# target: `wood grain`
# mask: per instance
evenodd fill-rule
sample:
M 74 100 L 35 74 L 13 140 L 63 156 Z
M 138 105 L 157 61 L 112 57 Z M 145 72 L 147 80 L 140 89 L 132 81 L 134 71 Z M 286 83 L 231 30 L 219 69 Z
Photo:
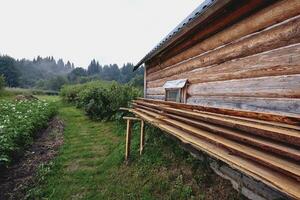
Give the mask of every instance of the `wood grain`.
M 161 87 L 166 81 L 187 78 L 190 84 L 235 79 L 239 79 L 255 77 L 271 76 L 286 75 L 296 74 L 300 74 L 300 43 L 288 46 L 257 54 L 243 58 L 236 59 L 217 65 L 210 66 L 193 70 L 156 80 L 147 82 L 147 87 L 151 88 L 156 87 Z
M 300 126 L 300 115 L 298 114 L 287 114 L 289 113 L 284 114 L 268 113 L 256 111 L 247 111 L 239 109 L 218 108 L 218 107 L 207 106 L 195 105 L 164 101 L 151 99 L 140 98 L 139 102 L 143 102 L 152 104 L 163 105 L 167 105 L 167 106 L 179 109 L 183 109 L 200 112 L 205 112 L 216 113 L 230 116 L 234 116 L 247 118 L 258 119 L 268 121 L 284 123 L 294 125 Z M 138 101 L 133 101 L 136 102 Z
M 132 110 L 133 113 L 144 119 L 148 122 L 156 126 L 179 139 L 184 143 L 192 145 L 193 147 L 210 155 L 228 164 L 232 167 L 237 169 L 272 187 L 274 187 L 278 190 L 283 192 L 296 199 L 300 198 L 300 191 L 298 190 L 299 182 L 273 170 L 265 166 L 259 164 L 248 159 L 245 159 L 236 155 L 232 154 L 225 149 L 208 142 L 200 139 L 192 135 L 186 134 L 186 132 L 181 130 L 177 128 L 164 123 L 160 120 L 145 114 L 136 110 Z
M 148 72 L 147 81 L 151 81 L 163 78 L 193 70 L 199 68 L 222 63 L 233 59 L 240 58 L 256 54 L 262 52 L 289 45 L 294 44 L 300 42 L 300 16 L 297 16 L 273 27 L 239 39 L 229 44 L 204 53 L 197 56 L 189 59 L 185 61 L 153 73 Z
M 287 1 L 280 1 L 256 13 L 228 28 L 203 41 L 196 45 L 162 63 L 157 66 L 149 66 L 148 72 L 151 73 L 157 71 L 185 60 L 200 54 L 207 51 L 214 49 L 218 47 L 229 43 L 235 40 L 255 32 L 259 31 L 276 23 L 283 21 L 300 14 L 300 1 L 296 0 L 291 0 Z
M 288 98 L 300 98 L 300 74 L 295 75 L 279 76 L 274 76 L 254 78 L 223 81 L 205 83 L 193 84 L 188 87 L 188 95 L 192 96 L 196 95 L 199 96 L 226 96 L 249 97 L 265 97 Z M 149 90 L 151 93 L 154 88 L 151 88 L 151 91 Z M 159 91 L 157 87 L 156 89 L 157 93 Z M 156 93 L 154 94 L 160 94 Z

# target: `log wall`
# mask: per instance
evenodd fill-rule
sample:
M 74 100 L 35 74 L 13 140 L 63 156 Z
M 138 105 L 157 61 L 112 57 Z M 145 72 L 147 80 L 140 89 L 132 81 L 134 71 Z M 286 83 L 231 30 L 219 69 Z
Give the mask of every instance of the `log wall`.
M 239 109 L 272 113 L 289 114 L 300 114 L 300 0 L 287 0 L 285 1 L 280 1 L 243 19 L 187 49 L 170 58 L 161 61 L 160 64 L 156 64 L 156 57 L 153 62 L 149 61 L 146 66 L 146 79 L 145 83 L 146 91 L 146 97 L 152 99 L 164 99 L 165 92 L 162 86 L 166 81 L 187 78 L 189 82 L 187 93 L 187 103 L 205 106 L 210 106 L 222 108 Z

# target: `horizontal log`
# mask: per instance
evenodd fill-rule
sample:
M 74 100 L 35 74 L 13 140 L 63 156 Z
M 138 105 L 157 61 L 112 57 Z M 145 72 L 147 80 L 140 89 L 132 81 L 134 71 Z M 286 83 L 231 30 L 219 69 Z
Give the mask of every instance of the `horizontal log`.
M 243 58 L 231 60 L 221 64 L 205 67 L 168 77 L 148 82 L 146 86 L 150 88 L 155 87 L 161 87 L 166 81 L 187 78 L 190 84 L 196 83 L 200 83 L 225 80 L 249 78 L 253 77 L 274 76 L 283 75 L 300 74 L 300 43 L 296 44 L 257 54 Z
M 165 95 L 147 95 L 146 98 L 151 99 L 164 100 L 165 99 Z
M 159 123 L 162 121 L 135 110 L 133 110 L 134 113 L 148 122 L 168 133 L 174 136 L 183 142 L 183 143 L 191 145 L 195 148 L 208 154 L 213 157 L 223 161 L 228 164 L 232 167 L 239 170 L 268 185 L 275 188 L 280 191 L 287 194 L 295 199 L 300 197 L 300 192 L 298 189 L 299 182 L 273 170 L 267 167 L 261 165 L 252 161 L 240 157 L 235 155 L 220 147 L 206 141 L 200 139 L 192 135 L 187 135 L 186 132 L 169 125 L 163 123 Z
M 201 113 L 208 114 L 212 116 L 221 117 L 229 119 L 234 120 L 245 122 L 252 122 L 258 124 L 270 126 L 279 127 L 295 130 L 300 131 L 300 126 L 297 126 L 284 123 L 277 122 L 273 122 L 257 119 L 241 117 L 227 115 L 209 112 L 201 111 Z M 156 108 L 151 107 L 144 105 L 139 104 L 134 102 L 132 102 L 132 106 L 135 107 L 137 107 L 147 109 L 151 111 L 156 112 L 161 114 L 165 112 Z M 281 102 L 278 100 L 280 104 L 284 104 L 284 102 Z M 197 112 L 199 112 L 198 110 Z M 284 112 L 283 114 L 285 114 Z
M 165 88 L 161 87 L 157 87 L 155 88 L 147 88 L 147 96 L 150 95 L 159 95 L 160 96 L 165 95 Z
M 293 44 L 300 42 L 300 16 L 290 19 L 271 28 L 256 33 L 249 36 L 246 36 L 231 43 L 199 55 L 185 61 L 161 70 L 150 74 L 147 71 L 147 81 L 151 81 L 163 78 L 193 70 L 199 68 L 222 63 L 233 59 L 240 58 L 266 51 Z
M 256 111 L 248 111 L 240 109 L 235 109 L 221 108 L 209 106 L 194 105 L 181 103 L 167 101 L 150 99 L 140 98 L 139 97 L 140 101 L 141 101 L 153 104 L 162 105 L 160 104 L 165 105 L 180 109 L 191 110 L 199 112 L 205 112 L 216 113 L 225 115 L 229 116 L 233 116 L 247 118 L 263 120 L 273 122 L 278 122 L 293 125 L 300 126 L 300 118 L 299 114 L 292 114 L 288 113 L 284 114 L 268 113 Z
M 192 120 L 186 117 L 182 117 L 178 115 L 169 114 L 158 109 L 160 108 L 155 109 L 145 106 L 134 103 L 134 108 L 140 108 L 154 112 L 183 122 L 193 126 L 195 126 L 207 131 L 218 134 L 224 137 L 238 141 L 243 143 L 252 145 L 264 150 L 286 157 L 293 159 L 300 162 L 300 151 L 287 145 L 280 143 L 264 138 L 259 137 L 255 137 L 251 134 L 247 134 L 244 132 L 237 130 L 231 129 L 208 123 L 199 121 Z
M 212 115 L 208 113 L 198 112 L 175 108 L 167 107 L 161 104 L 159 105 L 152 104 L 139 101 L 136 101 L 137 104 L 156 109 L 165 112 L 192 119 L 199 120 L 204 122 L 223 126 L 244 131 L 250 134 L 256 135 L 270 139 L 276 140 L 277 141 L 295 145 L 300 146 L 300 136 L 298 130 L 289 129 L 265 124 L 258 123 L 251 121 L 232 119 L 225 116 L 220 116 Z
M 202 53 L 216 48 L 225 44 L 227 44 L 237 39 L 250 34 L 257 31 L 261 30 L 274 24 L 285 20 L 300 14 L 300 1 L 296 0 L 292 0 L 288 1 L 280 1 L 254 14 L 230 27 L 201 42 L 193 47 L 177 55 L 155 67 L 152 67 L 147 70 L 150 73 L 157 71 L 180 62 L 189 58 L 193 57 Z
M 262 77 L 258 78 L 244 79 L 225 81 L 211 82 L 207 83 L 191 84 L 188 88 L 187 93 L 191 96 L 227 96 L 250 97 L 265 97 L 288 98 L 300 98 L 300 74 L 297 75 L 279 76 Z M 151 88 L 150 92 L 154 89 L 156 93 L 162 90 L 158 88 Z
M 267 98 L 245 97 L 226 97 L 214 96 L 210 97 L 196 96 L 192 96 L 187 99 L 187 103 L 190 104 L 203 106 L 223 108 L 232 109 L 237 109 L 260 112 L 280 114 L 282 115 L 289 114 L 296 114 L 300 115 L 300 99 L 290 98 Z
M 285 174 L 294 178 L 300 181 L 300 169 L 299 165 L 268 153 L 263 152 L 248 146 L 240 144 L 231 140 L 225 138 L 221 136 L 216 135 L 209 132 L 181 122 L 172 119 L 166 118 L 161 118 L 160 115 L 152 112 L 141 109 L 135 108 L 139 111 L 145 113 L 154 117 L 160 119 L 170 125 L 187 132 L 186 134 L 190 133 L 195 136 L 213 143 L 217 145 L 217 146 L 221 146 L 236 154 L 249 159 L 274 169 Z
M 286 98 L 300 98 L 300 73 L 295 75 L 279 76 L 273 76 L 254 78 L 223 81 L 194 84 L 189 85 L 187 92 L 189 96 L 216 96 L 255 97 L 263 97 Z M 155 88 L 147 88 L 147 95 L 164 95 L 166 90 L 162 87 L 157 87 Z

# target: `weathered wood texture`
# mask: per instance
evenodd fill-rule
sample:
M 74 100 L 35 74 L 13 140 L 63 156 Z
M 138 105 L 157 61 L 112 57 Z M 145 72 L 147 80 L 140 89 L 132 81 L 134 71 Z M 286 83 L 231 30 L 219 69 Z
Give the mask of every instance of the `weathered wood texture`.
M 147 69 L 146 84 L 147 88 L 146 93 L 146 98 L 155 99 L 164 99 L 165 91 L 162 86 L 166 81 L 187 78 L 189 83 L 187 90 L 187 103 L 220 108 L 238 109 L 271 113 L 283 115 L 296 114 L 300 114 L 300 10 L 300 1 L 280 1 L 262 10 L 257 12 L 243 20 L 200 42 L 194 46 L 156 66 L 149 66 Z
M 249 15 L 254 9 L 265 7 L 269 2 L 262 0 L 251 0 L 246 3 L 242 1 L 234 1 L 235 6 L 232 6 L 232 2 L 228 4 L 229 3 L 224 0 L 217 3 L 219 8 L 215 9 L 211 7 L 208 12 L 202 13 L 201 17 L 198 17 L 203 19 L 198 19 L 189 24 L 188 28 L 182 29 L 186 34 L 180 41 L 175 42 L 168 47 L 170 51 L 166 49 L 160 54 L 159 58 L 152 60 L 148 64 L 152 67 L 160 64 L 169 59 L 174 57 L 181 52 L 182 52 L 203 40 L 220 31 L 239 20 L 240 20 Z M 209 12 L 213 11 L 214 9 L 215 13 L 205 19 L 204 18 L 209 15 Z M 176 41 L 176 36 L 168 42 Z M 192 30 L 198 30 L 201 29 L 201 32 L 189 31 Z M 192 24 L 197 24 L 194 28 Z M 221 2 L 224 5 L 220 5 Z M 223 20 L 215 19 L 219 18 Z M 199 24 L 199 21 L 203 22 Z M 239 9 L 235 8 L 239 7 Z
M 265 120 L 263 121 L 278 122 L 284 124 L 288 124 L 300 126 L 300 115 L 298 114 L 293 114 L 285 115 L 270 113 L 255 111 L 249 111 L 242 109 L 236 109 L 220 108 L 208 106 L 194 105 L 190 104 L 186 104 L 174 102 L 169 102 L 161 100 L 147 99 L 149 98 L 145 99 L 141 98 L 140 100 L 144 101 L 143 105 L 147 102 L 146 106 L 148 106 L 152 104 L 159 105 L 165 105 L 173 107 L 179 109 L 185 109 L 200 112 L 206 112 L 219 114 L 223 114 L 229 116 L 244 117 L 254 119 Z M 294 126 L 293 129 L 297 129 Z M 275 125 L 278 126 L 280 125 Z
M 213 121 L 204 123 L 201 121 L 212 117 L 216 117 L 214 113 L 200 113 L 197 111 L 189 111 L 185 109 L 178 109 L 174 108 L 175 103 L 161 103 L 151 104 L 149 100 L 138 100 L 133 104 L 134 108 L 132 112 L 149 122 L 167 132 L 186 143 L 210 155 L 227 163 L 232 167 L 242 171 L 247 174 L 261 181 L 270 186 L 287 194 L 293 198 L 300 198 L 299 183 L 300 174 L 299 162 L 294 162 L 299 159 L 299 149 L 295 147 L 276 142 L 267 137 L 265 138 L 253 135 L 253 130 L 247 128 L 242 132 L 238 130 L 234 130 L 224 125 L 215 125 Z M 299 139 L 299 134 L 294 134 L 292 129 L 288 129 L 274 125 L 263 125 L 263 123 L 254 123 L 250 118 L 249 122 L 245 117 L 244 120 L 238 120 L 232 121 L 233 127 L 240 127 L 236 124 L 262 129 L 271 131 L 271 129 L 279 134 L 293 135 Z M 231 116 L 222 115 L 219 120 L 227 121 L 229 123 Z M 200 114 L 203 116 L 202 120 L 194 117 Z M 178 112 L 172 114 L 172 110 Z M 284 138 L 280 138 L 284 141 L 286 142 Z M 294 142 L 292 139 L 290 142 Z
M 233 42 L 216 48 L 210 51 L 207 51 L 201 54 L 166 68 L 162 69 L 159 71 L 151 73 L 148 72 L 147 79 L 149 81 L 156 80 L 162 78 L 189 71 L 199 68 L 222 63 L 234 59 L 248 56 L 288 45 L 295 44 L 300 42 L 300 16 L 298 16 L 293 18 L 272 26 L 261 31 L 248 35 L 236 40 Z
M 125 160 L 127 161 L 129 159 L 130 153 L 131 140 L 132 128 L 132 121 L 129 119 L 127 119 L 127 124 L 126 135 L 126 139 L 125 154 Z
M 182 78 L 188 78 L 190 84 L 207 82 L 220 81 L 235 79 L 239 79 L 255 77 L 271 76 L 286 75 L 296 74 L 300 74 L 300 43 L 292 45 L 257 54 L 243 58 L 234 59 L 223 63 L 193 70 L 182 74 L 178 74 L 168 77 L 161 78 L 154 81 L 149 81 L 147 86 L 151 88 L 156 87 L 161 87 L 166 81 L 179 79 Z
M 228 96 L 251 97 L 281 97 L 300 98 L 300 74 L 296 75 L 278 76 L 264 77 L 245 79 L 234 80 L 213 82 L 206 83 L 192 84 L 188 87 L 188 95 L 193 96 Z M 165 91 L 163 87 L 158 87 L 156 88 L 148 88 L 148 94 L 153 95 L 164 95 Z
M 262 10 L 257 13 L 230 27 L 205 40 L 181 53 L 171 58 L 165 62 L 160 64 L 156 66 L 150 66 L 149 73 L 151 73 L 172 65 L 210 50 L 214 49 L 218 47 L 229 43 L 233 41 L 242 37 L 258 31 L 284 20 L 288 19 L 297 15 L 300 14 L 300 2 L 297 0 L 287 0 L 285 1 L 280 1 L 273 5 Z M 205 30 L 211 28 L 207 26 Z M 222 22 L 224 19 L 218 21 Z

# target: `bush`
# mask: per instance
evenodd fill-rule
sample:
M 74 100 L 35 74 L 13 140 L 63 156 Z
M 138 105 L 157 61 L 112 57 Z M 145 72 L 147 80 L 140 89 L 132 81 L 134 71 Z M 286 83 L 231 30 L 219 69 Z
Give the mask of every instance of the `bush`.
M 5 84 L 5 80 L 3 75 L 0 75 L 0 90 L 2 90 L 4 88 Z
M 130 101 L 136 98 L 141 95 L 141 91 L 129 85 L 122 85 L 115 82 L 107 82 L 95 81 L 89 83 L 83 84 L 79 84 L 71 86 L 64 86 L 60 93 L 64 101 L 71 103 L 74 103 L 78 107 L 83 108 L 88 116 L 93 119 L 102 120 L 108 120 L 118 118 L 117 113 L 120 107 L 128 107 Z

